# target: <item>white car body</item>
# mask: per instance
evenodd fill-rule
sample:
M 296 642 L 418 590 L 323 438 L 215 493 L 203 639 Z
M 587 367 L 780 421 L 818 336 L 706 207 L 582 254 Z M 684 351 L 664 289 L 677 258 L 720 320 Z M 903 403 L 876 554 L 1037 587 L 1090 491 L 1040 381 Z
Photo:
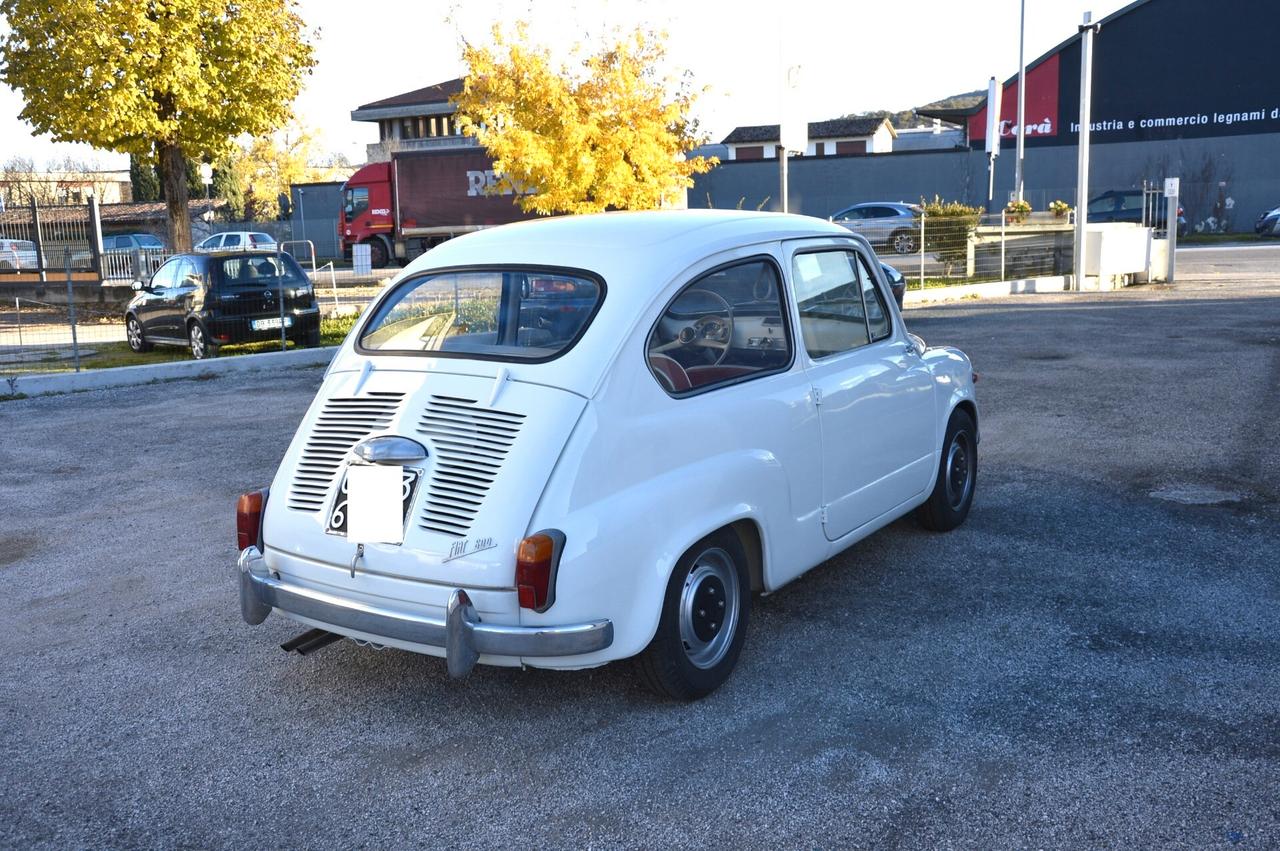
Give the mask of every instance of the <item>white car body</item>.
M 34 242 L 29 240 L 0 239 L 0 269 L 14 270 L 27 269 L 34 269 L 38 267 L 37 256 Z
M 827 221 L 799 216 L 725 211 L 683 211 L 564 217 L 492 228 L 446 242 L 411 263 L 366 312 L 364 322 L 403 282 L 433 270 L 513 264 L 592 272 L 606 283 L 603 301 L 579 340 L 555 359 L 542 363 L 362 353 L 356 345 L 361 323 L 340 347 L 272 482 L 261 525 L 262 550 L 252 545 L 240 557 L 245 620 L 258 623 L 272 610 L 340 635 L 450 658 L 450 671 L 464 673 L 476 658 L 455 661 L 456 648 L 404 640 L 377 625 L 418 620 L 453 627 L 458 590 L 473 622 L 525 630 L 610 626 L 608 645 L 575 655 L 478 655 L 481 664 L 571 669 L 595 666 L 641 653 L 654 638 L 672 569 L 690 545 L 729 525 L 758 551 L 749 554 L 752 590 L 773 591 L 925 502 L 935 487 L 949 416 L 962 406 L 977 420 L 971 365 L 962 352 L 930 347 L 908 334 L 881 272 L 877 284 L 892 319 L 892 336 L 864 347 L 815 360 L 804 349 L 792 286 L 794 255 L 819 249 L 860 251 L 879 270 L 867 241 Z M 705 272 L 748 258 L 774 264 L 785 280 L 786 325 L 793 338 L 791 363 L 780 371 L 682 397 L 667 392 L 650 369 L 646 348 L 651 330 L 675 295 Z M 477 421 L 504 435 L 489 484 L 479 490 L 461 534 L 429 529 L 426 486 L 419 488 L 402 545 L 368 544 L 357 560 L 357 546 L 324 528 L 347 455 L 341 451 L 368 434 L 402 435 L 426 445 L 425 478 L 437 464 L 459 461 Z M 554 603 L 543 612 L 520 607 L 513 577 L 517 546 L 525 536 L 546 528 L 563 532 L 563 548 L 553 578 Z M 433 415 L 438 423 L 462 423 L 452 436 L 427 427 Z
M 194 250 L 200 252 L 209 252 L 221 250 L 246 250 L 253 249 L 274 250 L 276 246 L 276 240 L 270 234 L 259 232 L 228 231 L 216 233 L 206 238 L 196 245 Z

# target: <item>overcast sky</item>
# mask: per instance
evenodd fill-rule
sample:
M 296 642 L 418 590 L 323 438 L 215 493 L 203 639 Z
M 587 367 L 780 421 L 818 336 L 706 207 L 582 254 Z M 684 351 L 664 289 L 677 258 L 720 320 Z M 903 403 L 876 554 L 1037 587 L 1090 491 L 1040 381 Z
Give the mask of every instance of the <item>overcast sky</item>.
M 882 0 L 833 3 L 699 3 L 694 0 L 522 0 L 471 0 L 465 3 L 436 0 L 389 0 L 361 5 L 331 0 L 301 0 L 298 9 L 316 35 L 317 66 L 296 106 L 302 122 L 315 131 L 324 152 L 344 152 L 353 162 L 363 162 L 365 143 L 377 140 L 377 125 L 352 122 L 348 113 L 358 105 L 461 75 L 460 39 L 483 40 L 494 21 L 530 20 L 532 36 L 565 54 L 574 43 L 596 44 L 611 27 L 644 25 L 667 30 L 672 71 L 689 71 L 697 85 L 708 87 L 695 112 L 715 142 L 737 125 L 777 123 L 783 66 L 800 64 L 800 98 L 811 121 L 872 109 L 904 109 L 984 86 L 992 74 L 1002 79 L 1017 72 L 1019 0 Z M 1124 6 L 1123 0 L 1027 0 L 1026 54 L 1028 63 L 1075 32 L 1085 10 L 1092 10 L 1096 20 Z M 0 85 L 0 161 L 18 153 L 42 162 L 68 153 L 98 157 L 108 167 L 120 166 L 124 158 L 31 136 L 31 128 L 16 117 L 23 105 L 19 94 Z

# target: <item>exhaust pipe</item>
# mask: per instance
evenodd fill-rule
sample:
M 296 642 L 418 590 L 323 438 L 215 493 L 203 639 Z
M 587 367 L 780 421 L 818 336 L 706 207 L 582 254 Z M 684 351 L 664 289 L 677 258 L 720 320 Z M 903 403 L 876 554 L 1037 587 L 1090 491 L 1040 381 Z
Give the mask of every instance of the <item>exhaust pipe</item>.
M 343 635 L 316 628 L 309 630 L 282 644 L 281 649 L 286 652 L 297 652 L 300 656 L 305 656 L 342 639 Z

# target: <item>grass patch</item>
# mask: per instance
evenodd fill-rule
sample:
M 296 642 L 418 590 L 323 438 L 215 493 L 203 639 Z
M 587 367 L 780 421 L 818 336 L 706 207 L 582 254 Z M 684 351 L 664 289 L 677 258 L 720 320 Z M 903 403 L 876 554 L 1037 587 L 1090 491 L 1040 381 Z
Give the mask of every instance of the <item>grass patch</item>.
M 1263 237 L 1253 233 L 1190 233 L 1178 237 L 1178 244 L 1207 244 L 1230 243 L 1246 243 L 1263 241 Z

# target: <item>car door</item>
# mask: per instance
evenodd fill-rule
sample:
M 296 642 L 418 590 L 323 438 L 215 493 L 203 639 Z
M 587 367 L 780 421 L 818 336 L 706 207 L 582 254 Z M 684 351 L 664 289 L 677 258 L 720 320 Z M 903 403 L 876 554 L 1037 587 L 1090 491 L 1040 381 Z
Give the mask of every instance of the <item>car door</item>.
M 823 526 L 827 539 L 834 541 L 892 512 L 927 490 L 934 467 L 936 416 L 932 375 L 901 326 L 899 317 L 887 306 L 890 297 L 873 271 L 874 266 L 861 248 L 803 241 L 790 246 L 792 284 L 798 311 L 802 350 L 807 356 L 807 373 L 818 408 L 821 435 Z
M 142 303 L 134 309 L 147 337 L 172 337 L 171 322 L 166 306 L 169 292 L 176 284 L 178 268 L 182 258 L 174 258 L 162 265 L 152 276 L 147 288 L 143 290 L 144 298 Z
M 173 336 L 184 339 L 187 335 L 186 320 L 190 313 L 193 300 L 201 294 L 202 273 L 200 258 L 194 257 L 183 257 L 177 267 L 175 285 L 169 292 L 165 308 L 170 314 L 167 320 Z
M 859 232 L 875 245 L 879 245 L 888 241 L 897 225 L 896 211 L 892 208 L 883 206 L 876 206 L 867 208 L 863 226 Z
M 238 249 L 242 247 L 241 233 L 227 233 L 223 235 L 223 241 L 219 248 L 228 249 Z
M 856 206 L 846 209 L 832 218 L 834 222 L 854 232 L 860 233 L 864 223 L 864 216 L 866 212 L 866 208 Z

